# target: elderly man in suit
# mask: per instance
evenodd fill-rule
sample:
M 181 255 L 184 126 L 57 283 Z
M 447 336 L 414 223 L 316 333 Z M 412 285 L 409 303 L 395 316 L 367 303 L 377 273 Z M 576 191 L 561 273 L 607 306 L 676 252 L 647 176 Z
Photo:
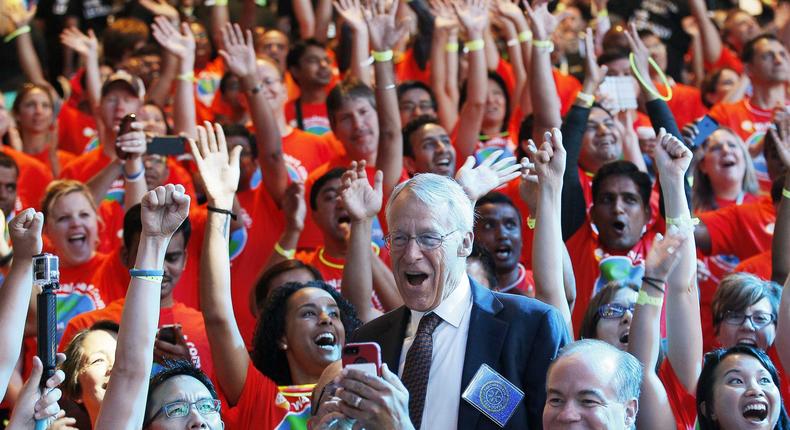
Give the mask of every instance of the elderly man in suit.
M 370 428 L 401 428 L 430 429 L 498 429 L 497 419 L 508 429 L 541 429 L 541 417 L 546 396 L 545 387 L 547 369 L 562 346 L 568 341 L 566 325 L 555 308 L 533 299 L 490 291 L 480 286 L 466 275 L 466 258 L 472 250 L 474 217 L 473 204 L 455 179 L 433 174 L 421 174 L 396 187 L 389 199 L 386 216 L 390 231 L 388 238 L 394 276 L 405 305 L 364 325 L 353 334 L 353 342 L 377 342 L 382 349 L 382 378 L 370 377 L 355 371 L 344 371 L 338 392 L 343 413 Z M 355 183 L 365 186 L 368 182 L 347 178 L 346 189 L 353 189 Z M 352 220 L 352 235 L 358 222 Z M 519 390 L 525 395 L 519 399 Z

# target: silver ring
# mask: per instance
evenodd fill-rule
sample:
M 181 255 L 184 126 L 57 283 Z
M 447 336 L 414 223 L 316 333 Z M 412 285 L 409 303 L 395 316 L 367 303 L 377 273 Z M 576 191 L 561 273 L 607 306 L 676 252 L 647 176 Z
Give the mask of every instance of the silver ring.
M 362 398 L 358 396 L 357 396 L 354 401 L 354 407 L 358 409 L 362 401 Z

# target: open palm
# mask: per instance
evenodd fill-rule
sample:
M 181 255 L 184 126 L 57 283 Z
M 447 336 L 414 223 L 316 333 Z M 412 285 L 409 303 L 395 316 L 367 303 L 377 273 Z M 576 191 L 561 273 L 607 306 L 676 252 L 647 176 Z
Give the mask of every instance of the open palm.
M 239 166 L 241 147 L 237 146 L 232 151 L 228 151 L 223 129 L 219 124 L 212 125 L 206 121 L 205 126 L 198 126 L 198 143 L 190 139 L 190 144 L 200 176 L 204 183 L 207 196 L 211 201 L 221 202 L 224 207 L 230 207 L 233 197 L 238 187 L 240 172 Z
M 245 35 L 245 33 L 238 24 L 227 24 L 222 29 L 222 33 L 224 48 L 219 51 L 230 71 L 239 77 L 252 76 L 256 74 L 256 60 L 251 31 L 247 30 Z
M 73 50 L 83 57 L 94 55 L 97 55 L 98 49 L 98 41 L 92 30 L 89 30 L 87 35 L 75 28 L 71 27 L 64 30 L 61 34 L 60 39 L 62 44 Z
M 488 12 L 488 0 L 465 0 L 467 1 L 454 3 L 457 15 L 459 20 L 468 33 L 475 34 L 480 34 L 487 28 L 489 19 Z
M 195 41 L 192 32 L 187 23 L 182 23 L 181 32 L 166 18 L 158 16 L 152 26 L 152 33 L 157 42 L 161 45 L 168 51 L 180 59 L 189 58 L 193 58 L 195 50 Z
M 382 205 L 383 197 L 382 185 L 383 181 L 383 172 L 377 171 L 374 178 L 374 185 L 372 188 L 365 172 L 365 165 L 364 161 L 360 163 L 353 162 L 350 169 L 344 174 L 341 181 L 343 185 L 340 194 L 340 199 L 352 219 L 356 221 L 371 219 L 376 216 L 381 209 Z

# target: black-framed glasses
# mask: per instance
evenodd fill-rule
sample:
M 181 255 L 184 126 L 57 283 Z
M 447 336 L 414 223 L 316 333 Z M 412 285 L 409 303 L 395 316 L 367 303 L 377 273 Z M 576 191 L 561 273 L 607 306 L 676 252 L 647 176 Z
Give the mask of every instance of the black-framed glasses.
M 773 322 L 775 318 L 773 314 L 764 312 L 758 312 L 748 315 L 738 312 L 729 311 L 725 313 L 724 322 L 731 325 L 740 326 L 748 319 L 753 327 L 758 330 Z
M 194 405 L 196 409 L 203 417 L 219 413 L 221 406 L 221 401 L 217 399 L 207 398 L 205 399 L 201 399 L 194 402 L 182 401 L 177 401 L 166 404 L 155 413 L 148 422 L 151 423 L 160 415 L 164 413 L 167 418 L 178 418 L 187 416 Z
M 626 307 L 620 304 L 614 303 L 609 304 L 604 304 L 598 308 L 598 314 L 601 318 L 606 319 L 617 319 L 623 317 L 626 311 L 633 313 L 634 309 L 634 303 Z
M 385 238 L 386 243 L 388 248 L 392 250 L 400 250 L 405 249 L 411 239 L 415 239 L 417 243 L 422 250 L 432 250 L 441 246 L 445 239 L 459 230 L 457 229 L 443 235 L 433 232 L 423 233 L 418 235 L 412 236 L 401 233 L 394 233 L 388 234 Z

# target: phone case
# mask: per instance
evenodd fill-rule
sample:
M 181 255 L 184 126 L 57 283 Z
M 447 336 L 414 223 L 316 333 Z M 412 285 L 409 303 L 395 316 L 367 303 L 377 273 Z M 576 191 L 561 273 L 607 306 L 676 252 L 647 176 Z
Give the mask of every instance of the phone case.
M 344 368 L 357 369 L 372 375 L 381 376 L 381 354 L 379 344 L 371 342 L 363 343 L 349 343 L 343 348 L 342 357 L 342 363 Z

